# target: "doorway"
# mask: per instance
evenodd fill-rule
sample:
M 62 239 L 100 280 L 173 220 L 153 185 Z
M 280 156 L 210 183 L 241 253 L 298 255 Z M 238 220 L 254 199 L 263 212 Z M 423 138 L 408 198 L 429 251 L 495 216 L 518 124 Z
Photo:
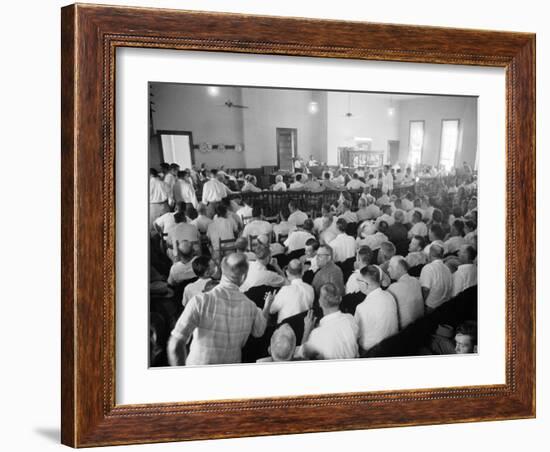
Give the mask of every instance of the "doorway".
M 293 171 L 294 165 L 294 160 L 297 156 L 297 129 L 293 128 L 276 128 L 277 163 L 280 170 L 284 170 Z
M 399 149 L 400 141 L 398 140 L 388 140 L 388 156 L 389 164 L 393 166 L 394 165 L 399 162 Z
M 194 163 L 194 158 L 192 132 L 159 130 L 157 133 L 160 137 L 161 144 L 162 158 L 165 163 L 175 163 L 179 165 L 181 169 L 190 168 Z

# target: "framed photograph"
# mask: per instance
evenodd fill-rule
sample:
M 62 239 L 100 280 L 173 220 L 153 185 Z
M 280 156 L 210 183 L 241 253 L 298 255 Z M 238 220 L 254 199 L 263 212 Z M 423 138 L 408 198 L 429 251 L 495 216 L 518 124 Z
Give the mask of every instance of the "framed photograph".
M 533 34 L 76 4 L 62 8 L 62 443 L 80 447 L 525 418 L 535 417 L 535 38 Z

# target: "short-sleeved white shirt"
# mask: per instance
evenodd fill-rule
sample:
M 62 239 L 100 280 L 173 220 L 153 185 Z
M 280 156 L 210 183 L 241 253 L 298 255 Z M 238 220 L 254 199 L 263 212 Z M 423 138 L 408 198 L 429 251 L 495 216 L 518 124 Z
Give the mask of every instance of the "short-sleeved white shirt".
M 432 308 L 436 308 L 451 298 L 453 289 L 453 280 L 452 275 L 448 267 L 444 264 L 442 260 L 437 259 L 423 267 L 419 279 L 422 287 L 430 289 L 429 294 L 425 302 L 426 306 Z

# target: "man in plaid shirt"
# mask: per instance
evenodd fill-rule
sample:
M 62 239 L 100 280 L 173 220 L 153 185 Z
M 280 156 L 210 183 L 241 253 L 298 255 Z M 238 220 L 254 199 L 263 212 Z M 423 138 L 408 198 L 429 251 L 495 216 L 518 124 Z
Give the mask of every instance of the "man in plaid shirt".
M 248 263 L 245 255 L 234 253 L 222 260 L 222 277 L 220 284 L 207 293 L 202 293 L 191 298 L 173 329 L 168 345 L 168 357 L 170 365 L 197 365 L 235 363 L 241 363 L 241 351 L 249 336 L 260 337 L 264 334 L 273 297 L 267 297 L 262 311 L 238 289 L 248 274 Z M 192 333 L 193 339 L 188 357 L 185 347 Z

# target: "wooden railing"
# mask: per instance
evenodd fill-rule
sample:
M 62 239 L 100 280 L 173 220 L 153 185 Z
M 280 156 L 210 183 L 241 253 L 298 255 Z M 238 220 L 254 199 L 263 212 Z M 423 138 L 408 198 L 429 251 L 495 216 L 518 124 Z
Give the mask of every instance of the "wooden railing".
M 293 191 L 287 191 L 285 192 L 277 191 L 248 192 L 240 193 L 241 198 L 250 205 L 258 205 L 262 207 L 264 216 L 268 216 L 275 215 L 283 209 L 288 207 L 288 203 L 292 200 L 296 202 L 300 210 L 307 212 L 313 211 L 316 215 L 320 214 L 322 205 L 335 203 L 339 198 L 342 192 L 334 190 L 326 190 L 321 192 Z M 352 210 L 357 209 L 357 205 L 362 192 L 361 190 L 351 190 L 346 191 L 351 196 L 352 202 Z M 415 186 L 409 186 L 405 187 L 396 187 L 393 192 L 398 196 L 414 190 Z M 376 197 L 381 195 L 380 190 L 373 190 L 371 193 Z
M 260 192 L 240 192 L 239 196 L 250 205 L 259 205 L 262 207 L 264 216 L 270 216 L 277 215 L 283 208 L 287 207 L 290 200 L 295 201 L 301 210 L 307 212 L 313 211 L 319 215 L 323 204 L 332 204 L 338 200 L 342 192 L 345 191 L 351 196 L 352 204 L 352 211 L 358 208 L 357 204 L 362 192 L 361 190 L 327 190 L 319 192 L 297 191 L 276 192 L 267 190 Z M 394 185 L 394 189 L 392 193 L 400 197 L 409 192 L 413 193 L 420 196 L 434 196 L 438 194 L 442 186 L 446 185 L 453 177 L 444 177 L 424 178 L 413 184 L 404 186 Z M 381 195 L 380 189 L 374 189 L 370 192 L 377 198 Z

